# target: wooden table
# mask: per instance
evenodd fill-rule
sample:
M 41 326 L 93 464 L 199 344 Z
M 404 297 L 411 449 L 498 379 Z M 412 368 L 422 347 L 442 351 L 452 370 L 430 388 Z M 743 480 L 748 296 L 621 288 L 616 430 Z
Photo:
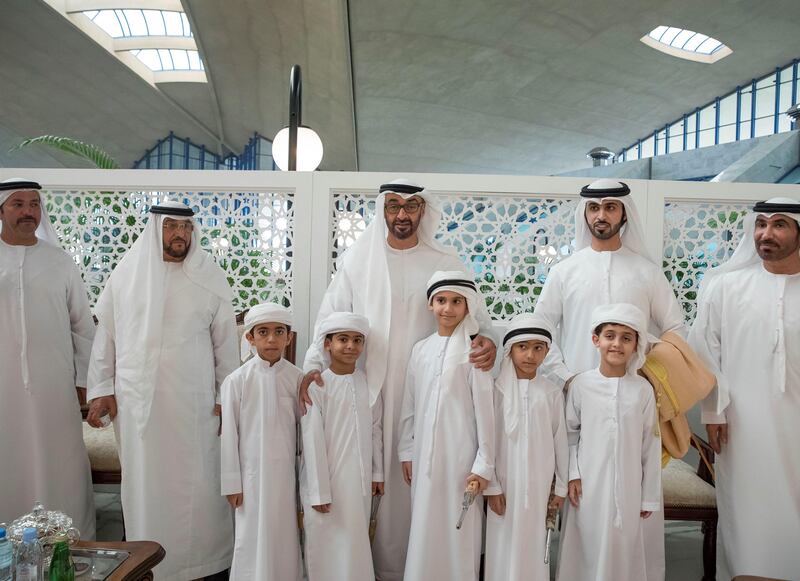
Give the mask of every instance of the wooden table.
M 120 542 L 95 542 L 79 541 L 75 546 L 76 548 L 125 551 L 130 553 L 129 557 L 118 567 L 108 579 L 110 581 L 153 581 L 152 569 L 163 560 L 166 553 L 164 549 L 160 544 L 150 541 Z

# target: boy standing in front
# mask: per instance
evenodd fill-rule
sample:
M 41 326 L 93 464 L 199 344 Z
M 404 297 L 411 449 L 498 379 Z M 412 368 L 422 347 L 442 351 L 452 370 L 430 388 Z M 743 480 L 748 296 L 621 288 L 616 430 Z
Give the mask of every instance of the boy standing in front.
M 504 354 L 500 373 L 495 383 L 495 415 L 497 440 L 496 479 L 484 493 L 489 503 L 486 540 L 486 581 L 550 581 L 550 568 L 545 562 L 546 529 L 545 524 L 550 502 L 556 510 L 563 504 L 567 489 L 569 455 L 562 389 L 536 372 L 548 353 L 554 332 L 545 319 L 534 314 L 521 314 L 512 319 L 503 340 Z M 552 502 L 549 495 L 555 474 L 555 484 Z
M 486 488 L 494 474 L 494 419 L 491 374 L 476 369 L 468 362 L 471 338 L 479 328 L 472 315 L 476 310 L 477 295 L 474 282 L 460 272 L 435 272 L 427 286 L 429 307 L 438 324 L 438 331 L 414 345 L 409 363 L 400 424 L 399 456 L 406 481 L 412 486 L 412 517 L 404 580 L 409 581 L 466 581 L 478 579 L 481 547 L 482 514 L 480 497 L 469 507 L 460 530 L 455 529 L 461 513 L 465 487 L 472 485 L 478 494 Z
M 372 496 L 383 494 L 382 400 L 379 396 L 371 409 L 369 403 L 370 396 L 365 374 L 356 367 L 369 331 L 369 323 L 365 317 L 347 312 L 333 312 L 320 323 L 316 341 L 329 366 L 322 374 L 324 388 L 312 383 L 308 391 L 314 405 L 301 419 L 303 448 L 300 481 L 306 537 L 305 554 L 309 581 L 375 581 L 369 537 L 369 525 Z
M 222 420 L 221 449 L 221 491 L 235 510 L 235 532 L 233 560 L 230 575 L 231 581 L 299 581 L 301 577 L 301 556 L 296 517 L 296 427 L 297 417 L 296 394 L 303 372 L 282 357 L 290 341 L 291 315 L 287 309 L 276 304 L 266 303 L 251 308 L 245 318 L 245 334 L 242 341 L 242 360 L 256 352 L 252 358 L 226 378 L 221 388 Z
M 577 375 L 570 385 L 566 405 L 566 416 L 570 453 L 568 494 L 570 503 L 562 533 L 558 575 L 559 581 L 640 581 L 646 578 L 642 524 L 654 511 L 660 510 L 661 441 L 657 434 L 657 413 L 652 386 L 636 372 L 644 364 L 647 345 L 647 321 L 644 314 L 633 305 L 621 303 L 596 307 L 592 319 L 592 341 L 600 353 L 600 366 L 596 369 Z

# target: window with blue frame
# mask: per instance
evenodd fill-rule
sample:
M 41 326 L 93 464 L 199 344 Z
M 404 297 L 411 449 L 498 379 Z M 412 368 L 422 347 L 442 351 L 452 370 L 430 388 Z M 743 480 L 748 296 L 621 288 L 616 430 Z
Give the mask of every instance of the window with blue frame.
M 234 170 L 275 170 L 271 152 L 271 141 L 256 133 L 250 139 L 240 155 L 232 154 L 224 158 L 203 146 L 196 144 L 187 138 L 180 138 L 171 132 L 168 136 L 158 142 L 133 164 L 133 169 L 190 169 L 213 170 L 223 169 Z

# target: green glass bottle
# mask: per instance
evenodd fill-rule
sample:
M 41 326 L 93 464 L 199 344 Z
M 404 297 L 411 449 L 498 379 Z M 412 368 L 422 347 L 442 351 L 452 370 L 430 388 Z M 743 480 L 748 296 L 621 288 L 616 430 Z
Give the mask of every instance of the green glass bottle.
M 55 546 L 49 570 L 49 581 L 75 581 L 75 567 L 70 552 L 68 544 L 65 540 L 59 540 Z

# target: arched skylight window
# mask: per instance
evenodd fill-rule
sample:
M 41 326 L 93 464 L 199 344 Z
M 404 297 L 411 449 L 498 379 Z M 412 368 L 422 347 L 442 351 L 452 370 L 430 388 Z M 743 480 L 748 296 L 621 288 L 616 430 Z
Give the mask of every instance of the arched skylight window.
M 644 43 L 657 50 L 676 57 L 709 64 L 717 61 L 731 54 L 732 50 L 720 41 L 701 33 L 675 27 L 659 26 L 640 39 Z
M 185 14 L 181 12 L 162 10 L 132 9 L 109 9 L 105 10 L 86 11 L 82 13 L 114 38 L 145 36 L 164 36 L 193 37 L 188 19 Z
M 153 71 L 180 71 L 184 70 L 200 71 L 204 70 L 198 51 L 194 50 L 168 49 L 139 49 L 129 51 Z

